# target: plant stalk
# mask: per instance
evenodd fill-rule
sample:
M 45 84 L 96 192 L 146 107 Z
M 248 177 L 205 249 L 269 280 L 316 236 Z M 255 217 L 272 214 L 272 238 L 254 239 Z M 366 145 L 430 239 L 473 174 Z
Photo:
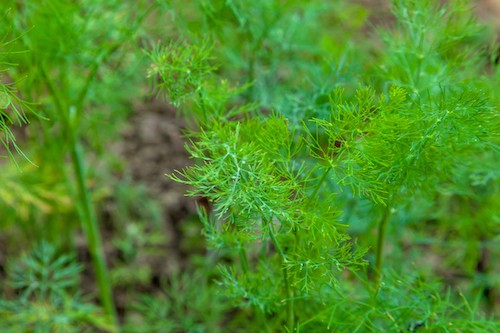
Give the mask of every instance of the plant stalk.
M 285 286 L 285 290 L 288 298 L 287 307 L 287 324 L 290 330 L 290 332 L 295 332 L 294 308 L 293 293 L 290 287 L 290 283 L 288 277 L 287 269 L 284 264 L 283 267 L 283 275 Z
M 77 182 L 79 213 L 80 211 L 82 227 L 88 243 L 88 248 L 91 254 L 93 269 L 94 269 L 98 285 L 100 299 L 103 305 L 105 312 L 115 327 L 119 328 L 116 310 L 114 303 L 111 286 L 105 261 L 103 247 L 99 227 L 95 214 L 94 207 L 86 182 L 85 166 L 84 159 L 83 148 L 76 138 L 71 147 L 71 158 L 73 169 Z
M 99 290 L 99 296 L 105 311 L 113 325 L 118 328 L 118 322 L 116 310 L 112 294 L 112 290 L 104 258 L 104 253 L 99 228 L 90 194 L 86 184 L 85 163 L 83 149 L 79 141 L 78 135 L 68 115 L 64 111 L 63 100 L 50 77 L 42 65 L 42 73 L 52 97 L 55 107 L 70 138 L 71 142 L 70 154 L 72 167 L 77 184 L 77 207 L 80 218 L 81 225 L 88 243 L 88 247 L 92 260 L 92 264 L 96 278 Z M 86 79 L 91 81 L 92 76 Z
M 245 248 L 244 247 L 240 247 L 239 251 L 239 255 L 242 268 L 242 269 L 245 274 L 248 273 L 249 269 L 247 257 Z
M 392 206 L 391 200 L 390 199 L 384 210 L 382 218 L 379 222 L 378 227 L 377 243 L 376 252 L 376 257 L 374 273 L 374 279 L 373 279 L 375 287 L 378 289 L 381 279 L 381 274 L 383 262 L 383 250 L 387 227 L 390 217 Z
M 329 173 L 332 168 L 330 165 L 325 171 L 318 183 L 316 185 L 314 191 L 310 197 L 309 198 L 309 203 L 311 203 L 318 193 L 319 190 L 321 186 L 325 180 Z
M 286 266 L 287 259 L 284 252 L 276 239 L 272 225 L 269 221 L 264 220 L 265 224 L 267 227 L 271 241 L 282 259 L 283 279 L 285 287 L 285 291 L 288 299 L 287 304 L 287 325 L 290 332 L 294 332 L 295 330 L 294 310 L 293 293 L 292 289 L 291 289 Z

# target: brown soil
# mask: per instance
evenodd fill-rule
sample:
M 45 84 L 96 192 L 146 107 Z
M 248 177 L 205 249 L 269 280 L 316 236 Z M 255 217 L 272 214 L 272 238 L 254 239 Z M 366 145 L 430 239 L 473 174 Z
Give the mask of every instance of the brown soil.
M 150 198 L 159 204 L 162 212 L 163 224 L 160 228 L 162 235 L 166 236 L 167 241 L 158 247 L 155 255 L 141 254 L 138 260 L 141 267 L 149 267 L 151 274 L 150 283 L 145 285 L 134 285 L 132 289 L 148 293 L 154 293 L 160 290 L 161 282 L 185 267 L 187 254 L 182 252 L 182 242 L 185 237 L 182 230 L 182 222 L 196 213 L 194 199 L 185 196 L 187 187 L 171 180 L 165 175 L 192 164 L 184 147 L 185 142 L 182 132 L 185 127 L 185 121 L 176 115 L 176 110 L 163 101 L 157 100 L 151 100 L 135 106 L 135 110 L 122 132 L 121 140 L 109 148 L 117 154 L 126 162 L 126 173 L 130 175 L 133 182 L 144 184 L 147 188 Z M 120 254 L 111 241 L 122 225 L 112 225 L 108 229 L 104 218 L 103 232 L 104 246 L 108 263 L 111 268 L 116 267 L 120 262 Z M 130 286 L 118 286 L 113 290 L 118 311 L 122 316 L 129 302 Z M 94 286 L 93 273 L 89 270 L 84 273 L 84 284 L 86 291 L 91 292 Z M 100 214 L 111 215 L 116 206 L 114 202 L 110 202 Z M 87 251 L 84 243 L 82 250 Z
M 184 147 L 185 142 L 182 132 L 185 127 L 185 121 L 176 114 L 176 110 L 165 102 L 158 100 L 154 100 L 138 106 L 128 125 L 123 132 L 122 140 L 116 147 L 117 151 L 127 162 L 129 171 L 132 177 L 133 181 L 143 183 L 147 186 L 150 195 L 161 205 L 164 218 L 164 227 L 169 239 L 166 249 L 168 256 L 168 264 L 162 263 L 152 263 L 156 274 L 165 276 L 183 266 L 180 250 L 180 243 L 182 236 L 180 228 L 180 223 L 189 216 L 196 213 L 194 199 L 185 196 L 187 187 L 169 179 L 166 175 L 192 164 Z

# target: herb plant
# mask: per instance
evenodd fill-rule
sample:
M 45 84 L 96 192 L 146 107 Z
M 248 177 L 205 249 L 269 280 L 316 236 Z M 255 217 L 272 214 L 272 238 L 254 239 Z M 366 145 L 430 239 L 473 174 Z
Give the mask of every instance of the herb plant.
M 87 302 L 77 292 L 78 278 L 83 266 L 76 263 L 74 257 L 66 255 L 59 255 L 57 250 L 50 244 L 43 242 L 33 249 L 31 253 L 24 256 L 20 259 L 11 263 L 8 272 L 8 280 L 10 287 L 19 292 L 20 296 L 15 300 L 0 300 L 0 314 L 2 318 L 0 322 L 0 328 L 5 332 L 25 332 L 29 331 L 44 332 L 80 332 L 84 329 L 92 328 L 110 331 L 111 328 L 105 316 L 92 304 Z
M 214 61 L 205 44 L 171 44 L 167 47 L 157 47 L 149 54 L 154 63 L 152 73 L 158 74 L 160 87 L 175 104 L 195 118 L 198 129 L 188 132 L 189 144 L 185 147 L 196 161 L 195 165 L 170 175 L 170 179 L 191 185 L 188 195 L 206 197 L 211 204 L 210 210 L 200 208 L 200 217 L 210 247 L 232 258 L 230 265 L 221 264 L 219 282 L 227 297 L 242 309 L 249 309 L 264 330 L 296 331 L 305 328 L 322 331 L 326 329 L 382 331 L 415 331 L 419 326 L 431 331 L 447 330 L 463 313 L 450 298 L 440 299 L 430 307 L 438 307 L 427 313 L 413 313 L 390 301 L 410 283 L 402 276 L 390 281 L 383 279 L 386 235 L 394 214 L 412 200 L 430 200 L 461 181 L 464 172 L 474 175 L 477 166 L 471 159 L 498 158 L 498 147 L 495 142 L 498 125 L 497 106 L 488 93 L 498 79 L 484 72 L 488 60 L 481 51 L 481 28 L 473 19 L 465 1 L 455 1 L 441 7 L 431 1 L 408 1 L 392 2 L 397 28 L 380 32 L 385 46 L 377 55 L 378 64 L 366 71 L 373 76 L 360 77 L 357 88 L 337 86 L 325 92 L 326 83 L 317 94 L 323 99 L 316 114 L 302 120 L 302 129 L 291 125 L 280 105 L 267 116 L 259 111 L 268 106 L 254 96 L 255 59 L 251 59 L 247 68 L 251 88 L 242 91 L 240 100 L 232 92 L 240 89 L 217 89 Z M 364 280 L 356 270 L 367 265 L 364 254 L 368 246 L 353 242 L 347 230 L 348 223 L 341 211 L 345 194 L 368 199 L 378 217 L 371 278 L 365 296 L 360 293 L 352 298 L 367 297 L 366 301 L 341 303 L 353 309 L 365 302 L 386 314 L 392 322 L 386 322 L 365 308 L 366 319 L 352 327 L 341 314 L 339 299 L 344 299 L 342 284 L 361 284 Z M 253 24 L 236 14 L 237 5 L 227 3 L 215 8 L 201 6 L 204 17 L 210 20 L 214 11 L 232 10 L 244 28 L 262 38 L 255 42 L 259 49 L 267 36 Z M 460 329 L 479 331 L 494 328 L 496 324 L 469 317 Z M 415 307 L 426 307 L 419 293 L 440 292 L 419 281 L 413 293 L 417 300 Z M 181 62 L 172 62 L 170 56 L 177 54 L 189 55 Z M 255 4 L 252 9 L 266 11 L 265 4 Z M 464 310 L 473 313 L 467 300 L 463 298 Z M 432 319 L 436 313 L 448 319 Z M 279 22 L 281 12 L 277 11 L 275 22 Z M 402 311 L 396 319 L 390 314 Z M 214 45 L 222 42 L 215 36 Z M 273 31 L 268 25 L 262 31 Z M 255 49 L 251 56 L 261 54 Z
M 23 125 L 29 122 L 26 111 L 31 111 L 28 103 L 21 99 L 16 88 L 15 82 L 8 82 L 13 80 L 9 75 L 9 67 L 15 64 L 9 63 L 6 59 L 11 53 L 11 44 L 15 42 L 6 40 L 7 36 L 4 36 L 0 42 L 0 73 L 1 77 L 0 84 L 0 127 L 2 135 L 0 138 L 2 145 L 9 157 L 14 158 L 11 152 L 12 147 L 21 155 L 26 157 L 16 143 L 15 137 L 11 129 L 11 125 Z M 5 157 L 2 153 L 1 157 Z
M 116 94 L 98 95 L 120 83 L 116 82 L 108 83 L 103 77 L 114 70 L 123 70 L 127 66 L 138 66 L 128 55 L 139 27 L 151 8 L 143 4 L 138 12 L 130 12 L 127 4 L 111 3 L 107 4 L 97 1 L 80 1 L 73 3 L 62 1 L 43 1 L 18 4 L 13 1 L 6 1 L 0 8 L 5 13 L 3 34 L 14 34 L 17 38 L 10 54 L 19 62 L 12 74 L 13 78 L 27 77 L 22 82 L 23 94 L 33 101 L 37 101 L 37 107 L 44 119 L 39 122 L 38 133 L 32 132 L 35 140 L 41 143 L 33 153 L 33 162 L 42 167 L 37 173 L 52 172 L 56 184 L 64 187 L 63 192 L 75 203 L 79 221 L 86 238 L 99 290 L 100 299 L 110 321 L 117 325 L 118 321 L 104 255 L 99 225 L 88 181 L 88 168 L 84 144 L 87 138 L 95 144 L 99 142 L 98 136 L 82 134 L 88 132 L 99 134 L 96 123 L 105 121 L 100 111 L 93 112 L 90 118 L 88 111 L 92 108 L 113 108 L 113 102 L 119 103 L 122 96 Z M 8 86 L 2 85 L 4 92 L 4 101 L 9 101 L 18 118 L 24 120 L 20 102 L 14 100 Z M 72 243 L 71 230 L 66 239 L 61 237 L 57 241 L 65 244 Z M 42 211 L 42 220 L 48 214 Z M 65 166 L 68 159 L 68 169 L 59 166 Z M 106 103 L 101 102 L 106 97 Z
M 133 1 L 64 0 L 8 1 L 0 3 L 0 138 L 2 142 L 0 183 L 0 283 L 0 331 L 12 332 L 484 332 L 499 332 L 499 224 L 498 147 L 500 70 L 498 64 L 498 39 L 476 19 L 470 1 L 395 0 L 375 8 L 370 1 L 279 1 L 253 0 Z M 127 157 L 117 156 L 128 136 L 153 124 L 133 124 L 148 111 L 163 117 L 174 108 L 184 119 L 185 148 L 193 163 L 168 174 L 167 187 L 176 182 L 195 200 L 179 203 L 179 212 L 168 211 L 165 202 L 178 202 L 159 186 L 149 189 L 136 178 Z M 153 81 L 153 93 L 163 96 L 172 106 L 143 111 L 153 97 L 147 95 L 147 79 Z M 178 131 L 177 122 L 167 115 L 166 131 Z M 163 137 L 147 136 L 160 145 L 176 145 Z M 163 159 L 158 152 L 141 146 L 157 162 Z M 138 168 L 150 169 L 145 160 Z

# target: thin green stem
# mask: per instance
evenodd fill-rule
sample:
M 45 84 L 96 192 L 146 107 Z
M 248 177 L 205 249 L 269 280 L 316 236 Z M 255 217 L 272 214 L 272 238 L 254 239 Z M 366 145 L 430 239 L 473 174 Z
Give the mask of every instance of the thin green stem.
M 239 250 L 239 255 L 242 268 L 242 269 L 245 274 L 248 273 L 249 269 L 247 257 L 246 251 L 244 247 L 240 247 Z
M 69 114 L 70 119 L 67 124 L 67 129 L 73 136 L 73 143 L 71 149 L 71 157 L 74 173 L 77 181 L 82 227 L 85 233 L 99 290 L 99 295 L 106 314 L 117 329 L 119 329 L 118 319 L 113 297 L 112 289 L 106 264 L 102 241 L 93 203 L 89 190 L 86 184 L 85 161 L 83 150 L 78 137 L 76 124 L 83 111 L 83 105 L 91 84 L 96 76 L 99 68 L 121 45 L 121 43 L 116 43 L 102 53 L 99 59 L 93 64 L 85 81 L 84 85 L 80 91 L 76 100 L 76 115 Z
M 287 305 L 287 320 L 288 326 L 291 332 L 295 331 L 294 309 L 293 292 L 291 289 L 290 284 L 288 277 L 287 269 L 284 264 L 283 267 L 283 275 L 285 286 L 285 290 L 288 298 Z
M 294 305 L 293 298 L 293 292 L 290 286 L 290 282 L 288 278 L 288 274 L 286 265 L 287 259 L 285 254 L 279 243 L 276 238 L 272 224 L 268 221 L 263 218 L 264 225 L 267 227 L 271 241 L 278 253 L 282 259 L 283 280 L 285 287 L 285 291 L 288 299 L 287 302 L 287 326 L 291 333 L 295 331 Z
M 84 158 L 83 149 L 77 140 L 72 144 L 71 151 L 71 156 L 72 164 L 77 183 L 78 195 L 82 225 L 87 241 L 98 285 L 100 298 L 106 313 L 117 329 L 118 323 L 116 310 L 113 299 L 111 286 L 105 261 L 101 237 L 97 220 L 94 212 L 94 208 L 86 182 Z
M 323 175 L 319 181 L 316 185 L 314 191 L 310 197 L 308 202 L 311 203 L 314 198 L 316 197 L 321 186 L 327 177 L 329 173 L 332 168 L 330 165 L 325 171 Z
M 77 183 L 77 206 L 81 221 L 82 228 L 86 237 L 99 290 L 99 296 L 106 313 L 114 325 L 118 328 L 118 322 L 116 310 L 113 299 L 111 286 L 104 258 L 104 253 L 98 223 L 94 212 L 94 208 L 86 182 L 84 154 L 77 133 L 77 128 L 73 127 L 70 120 L 70 115 L 65 112 L 65 107 L 62 101 L 64 100 L 56 88 L 54 83 L 42 65 L 42 75 L 46 83 L 54 103 L 55 107 L 70 138 L 71 142 L 70 154 L 72 167 Z M 93 80 L 89 76 L 86 80 Z
M 56 110 L 58 114 L 61 118 L 65 127 L 68 125 L 68 117 L 64 110 L 67 109 L 63 105 L 61 101 L 63 100 L 59 93 L 59 89 L 57 89 L 54 83 L 48 74 L 43 64 L 41 66 L 41 74 L 46 84 L 54 104 Z
M 376 258 L 374 272 L 374 284 L 377 289 L 379 285 L 381 280 L 381 274 L 383 263 L 383 255 L 384 243 L 386 234 L 387 226 L 388 225 L 392 208 L 392 204 L 391 200 L 389 200 L 386 207 L 384 208 L 383 215 L 378 225 L 377 243 L 376 252 Z
M 206 107 L 205 101 L 205 97 L 201 89 L 198 90 L 198 95 L 200 102 L 200 106 L 202 110 L 203 115 L 203 119 L 204 123 L 207 123 L 208 121 L 208 113 Z
M 287 260 L 285 254 L 277 240 L 275 234 L 274 235 L 274 230 L 270 221 L 264 221 L 264 225 L 267 227 L 271 241 L 275 247 L 278 253 L 284 262 L 288 261 Z
M 240 262 L 243 271 L 246 275 L 249 271 L 249 267 L 248 263 L 247 254 L 245 248 L 241 246 L 239 249 L 238 254 L 239 254 Z M 265 332 L 270 332 L 270 330 L 267 323 L 266 316 L 265 312 L 258 308 L 255 310 L 256 316 L 263 328 Z

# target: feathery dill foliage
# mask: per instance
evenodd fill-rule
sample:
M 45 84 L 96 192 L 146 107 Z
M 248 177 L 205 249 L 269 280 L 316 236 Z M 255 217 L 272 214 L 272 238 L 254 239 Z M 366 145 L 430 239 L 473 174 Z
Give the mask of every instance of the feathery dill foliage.
M 79 275 L 83 268 L 80 264 L 76 263 L 75 258 L 69 255 L 60 255 L 54 246 L 42 241 L 31 252 L 14 261 L 9 266 L 7 272 L 7 285 L 20 294 L 16 299 L 0 298 L 0 329 L 4 332 L 79 332 L 90 329 L 100 329 L 106 331 L 113 331 L 105 317 L 96 306 L 86 300 L 78 293 Z
M 440 182 L 452 181 L 454 168 L 465 163 L 470 157 L 470 151 L 480 152 L 490 149 L 491 124 L 495 117 L 495 111 L 482 94 L 474 91 L 451 91 L 441 90 L 437 101 L 422 102 L 419 96 L 412 100 L 403 88 L 392 86 L 388 95 L 382 95 L 376 100 L 374 91 L 368 87 L 356 91 L 355 102 L 346 102 L 342 100 L 342 89 L 336 89 L 331 98 L 331 114 L 329 120 L 316 119 L 312 120 L 317 126 L 316 133 L 320 132 L 327 137 L 328 142 L 324 147 L 313 133 L 309 134 L 312 150 L 312 155 L 332 169 L 339 184 L 350 185 L 355 193 L 363 195 L 382 205 L 387 205 L 393 195 L 397 195 L 403 191 L 413 194 L 419 190 L 431 191 Z
M 473 13 L 466 1 L 451 1 L 442 6 L 433 1 L 393 1 L 393 12 L 397 20 L 396 29 L 381 33 L 385 46 L 378 74 L 384 88 L 388 85 L 396 85 L 408 91 L 408 107 L 394 109 L 394 113 L 409 121 L 409 128 L 401 128 L 397 140 L 398 145 L 390 148 L 396 155 L 388 173 L 379 168 L 379 180 L 393 187 L 385 186 L 390 197 L 379 224 L 376 261 L 376 269 L 380 275 L 384 239 L 393 206 L 403 201 L 403 197 L 428 196 L 436 195 L 440 189 L 460 181 L 457 172 L 464 165 L 471 165 L 471 160 L 476 159 L 486 161 L 490 158 L 498 158 L 498 145 L 494 144 L 499 122 L 497 107 L 488 97 L 488 89 L 493 89 L 493 81 L 485 71 L 487 57 L 483 54 L 484 30 L 473 17 Z M 472 166 L 467 173 L 477 173 Z M 484 85 L 482 81 L 490 82 L 491 86 Z M 379 130 L 384 131 L 383 124 Z
M 497 158 L 498 112 L 493 99 L 494 82 L 485 72 L 486 61 L 482 53 L 483 31 L 473 18 L 466 1 L 451 1 L 442 6 L 437 1 L 393 0 L 392 9 L 397 21 L 395 28 L 379 31 L 385 47 L 376 54 L 376 65 L 349 82 L 358 81 L 358 89 L 345 93 L 341 86 L 329 91 L 324 88 L 335 84 L 325 82 L 314 96 L 321 101 L 311 106 L 314 117 L 303 119 L 304 127 L 294 131 L 296 120 L 288 111 L 261 115 L 258 107 L 270 107 L 282 111 L 284 104 L 255 93 L 265 76 L 257 68 L 268 66 L 269 73 L 278 73 L 272 65 L 291 59 L 277 45 L 275 53 L 266 53 L 266 43 L 279 28 L 286 11 L 272 5 L 225 2 L 201 6 L 201 14 L 207 27 L 214 25 L 214 49 L 202 44 L 172 44 L 166 48 L 155 48 L 149 55 L 153 61 L 152 70 L 161 80 L 159 85 L 178 107 L 195 118 L 198 129 L 188 133 L 190 141 L 186 147 L 196 164 L 168 176 L 173 180 L 190 185 L 188 195 L 206 197 L 212 204 L 210 211 L 200 207 L 200 217 L 209 245 L 231 258 L 230 263 L 221 264 L 219 282 L 225 295 L 242 309 L 249 309 L 263 330 L 279 329 L 309 331 L 337 330 L 342 332 L 367 331 L 479 331 L 498 328 L 498 323 L 486 319 L 460 294 L 460 304 L 454 294 L 441 297 L 442 287 L 434 287 L 423 278 L 404 277 L 407 267 L 384 277 L 383 253 L 388 223 L 395 218 L 394 212 L 409 201 L 431 200 L 472 174 L 490 184 L 497 180 L 493 175 L 486 181 L 473 159 L 490 162 Z M 335 191 L 346 189 L 356 197 L 368 198 L 382 213 L 378 225 L 372 281 L 366 281 L 354 271 L 365 265 L 364 251 L 353 244 L 341 218 L 341 207 L 346 203 L 336 197 Z M 210 54 L 232 47 L 219 36 L 243 39 L 248 62 L 234 68 L 245 68 L 243 77 L 256 84 L 248 90 L 231 88 L 215 90 L 217 80 Z M 229 35 L 217 18 L 225 11 L 232 13 L 240 34 Z M 294 88 L 283 83 L 283 87 L 266 86 L 269 94 L 281 94 L 285 88 L 295 97 Z M 255 14 L 262 11 L 265 24 L 259 26 L 248 12 L 240 9 L 249 5 Z M 242 104 L 238 93 L 251 102 L 257 105 Z M 305 73 L 314 76 L 318 68 Z M 373 216 L 365 214 L 364 219 L 372 220 Z M 233 45 L 232 51 L 242 51 Z
M 199 163 L 169 176 L 174 180 L 191 185 L 190 195 L 207 197 L 213 204 L 213 216 L 205 212 L 201 213 L 205 228 L 205 233 L 212 247 L 238 254 L 234 259 L 239 261 L 240 268 L 221 266 L 221 281 L 231 298 L 242 307 L 252 307 L 261 314 L 278 313 L 281 308 L 286 308 L 288 328 L 293 326 L 300 307 L 304 312 L 321 295 L 324 288 L 334 288 L 339 273 L 346 268 L 356 269 L 364 265 L 362 258 L 363 251 L 353 249 L 344 225 L 338 223 L 338 213 L 331 199 L 319 200 L 308 195 L 315 183 L 311 176 L 311 170 L 306 169 L 295 157 L 302 148 L 283 116 L 273 115 L 264 119 L 248 118 L 239 122 L 204 114 L 201 119 L 211 119 L 203 123 L 199 131 L 190 133 L 190 143 L 186 148 Z M 193 112 L 196 116 L 207 111 L 205 105 L 212 105 L 210 94 L 200 94 L 194 106 L 201 109 Z M 178 85 L 170 88 L 184 96 L 190 94 L 192 88 L 180 81 Z M 175 71 L 197 72 L 197 68 L 188 67 L 198 62 L 184 63 L 185 68 L 175 67 Z M 195 89 L 202 91 L 204 83 Z M 262 283 L 262 277 L 266 277 L 268 283 Z M 163 58 L 154 55 L 153 60 Z M 168 71 L 161 76 L 170 76 Z
M 12 79 L 9 74 L 9 67 L 16 66 L 6 59 L 11 53 L 12 46 L 10 44 L 14 42 L 6 40 L 7 36 L 5 35 L 0 41 L 0 133 L 1 131 L 0 140 L 9 157 L 13 158 L 11 150 L 13 148 L 22 156 L 26 157 L 19 147 L 17 146 L 15 137 L 10 128 L 12 125 L 16 125 L 20 126 L 29 122 L 26 111 L 31 111 L 29 103 L 21 99 L 15 85 L 17 83 L 12 81 Z M 1 152 L 0 157 L 4 157 Z M 1 19 L 0 18 L 0 23 L 3 23 Z
M 177 106 L 192 94 L 197 92 L 202 84 L 206 76 L 214 69 L 209 63 L 211 50 L 207 44 L 203 44 L 196 48 L 191 47 L 186 43 L 172 43 L 167 46 L 156 45 L 151 52 L 147 53 L 153 62 L 148 72 L 148 76 L 159 75 L 160 83 L 159 88 L 167 92 L 172 103 Z
M 337 218 L 338 212 L 331 200 L 319 201 L 307 195 L 309 188 L 313 184 L 308 175 L 309 171 L 293 159 L 300 146 L 295 146 L 293 133 L 289 131 L 287 122 L 280 116 L 272 116 L 266 120 L 252 119 L 240 122 L 215 123 L 204 128 L 191 136 L 191 144 L 187 148 L 192 156 L 198 159 L 198 164 L 170 176 L 175 180 L 193 186 L 188 195 L 207 197 L 213 204 L 214 218 L 204 216 L 205 232 L 211 246 L 217 249 L 238 251 L 244 275 L 223 267 L 223 283 L 228 285 L 232 295 L 241 300 L 242 295 L 252 305 L 265 312 L 276 312 L 285 298 L 296 297 L 302 301 L 319 293 L 325 282 L 333 287 L 339 272 L 347 267 L 356 268 L 364 264 L 361 251 L 351 252 L 352 245 Z M 287 274 L 281 289 L 261 283 L 262 276 L 269 275 L 269 284 L 273 284 L 283 269 Z M 260 261 L 255 264 L 256 274 L 249 266 L 247 256 Z M 271 243 L 275 251 L 269 249 Z
M 485 28 L 478 24 L 469 1 L 463 0 L 453 0 L 444 5 L 432 0 L 393 0 L 392 12 L 397 20 L 395 29 L 380 32 L 385 48 L 377 72 L 384 85 L 397 85 L 407 89 L 411 94 L 437 96 L 443 88 L 450 88 L 459 86 L 465 83 L 474 85 L 478 75 L 483 71 L 487 58 L 484 53 L 484 45 L 487 41 Z
M 163 293 L 156 295 L 147 294 L 142 296 L 139 302 L 131 305 L 131 311 L 136 316 L 128 316 L 128 322 L 124 325 L 123 332 L 130 333 L 143 332 L 147 333 L 166 332 L 226 332 L 233 328 L 221 327 L 219 320 L 227 311 L 231 310 L 231 306 L 218 291 L 216 286 L 211 282 L 212 277 L 204 272 L 195 272 L 194 274 L 188 273 L 177 274 L 173 275 L 169 284 L 162 287 Z
M 206 123 L 209 118 L 225 119 L 250 112 L 255 106 L 251 104 L 241 105 L 234 104 L 234 98 L 245 90 L 249 86 L 234 87 L 226 80 L 217 78 L 212 73 L 219 68 L 214 62 L 212 54 L 213 47 L 205 41 L 194 44 L 186 41 L 178 41 L 164 45 L 158 44 L 154 45 L 151 51 L 146 51 L 147 56 L 151 59 L 152 63 L 148 71 L 148 77 L 155 77 L 159 80 L 157 85 L 158 93 L 165 93 L 172 104 L 178 107 L 182 105 L 188 106 L 180 109 L 196 122 Z
M 234 1 L 218 0 L 209 1 L 194 0 L 192 10 L 186 10 L 184 3 L 172 1 L 172 7 L 176 14 L 173 18 L 179 29 L 178 34 L 182 37 L 203 34 L 203 40 L 209 39 L 214 43 L 213 55 L 220 65 L 218 73 L 232 82 L 245 82 L 251 85 L 240 97 L 247 102 L 257 103 L 264 108 L 271 108 L 286 114 L 292 124 L 301 123 L 301 112 L 292 109 L 297 100 L 307 98 L 313 86 L 326 84 L 324 77 L 343 83 L 353 82 L 364 62 L 363 51 L 369 43 L 351 43 L 357 37 L 366 35 L 361 30 L 367 15 L 367 9 L 353 2 L 314 0 L 305 2 L 301 0 L 288 0 L 285 4 L 279 1 L 257 0 L 253 1 L 245 0 Z
M 333 296 L 337 300 L 330 306 L 326 306 L 308 320 L 301 323 L 300 331 L 320 332 L 325 330 L 325 322 L 328 329 L 337 332 L 472 332 L 495 332 L 498 328 L 498 323 L 483 317 L 478 306 L 477 302 L 471 303 L 461 293 L 457 296 L 449 290 L 442 292 L 443 287 L 441 283 L 424 281 L 413 272 L 402 276 L 391 271 L 385 276 L 385 280 L 377 294 L 365 294 L 366 290 L 354 289 L 352 285 L 343 284 L 340 292 Z M 369 280 L 363 282 L 369 284 Z

